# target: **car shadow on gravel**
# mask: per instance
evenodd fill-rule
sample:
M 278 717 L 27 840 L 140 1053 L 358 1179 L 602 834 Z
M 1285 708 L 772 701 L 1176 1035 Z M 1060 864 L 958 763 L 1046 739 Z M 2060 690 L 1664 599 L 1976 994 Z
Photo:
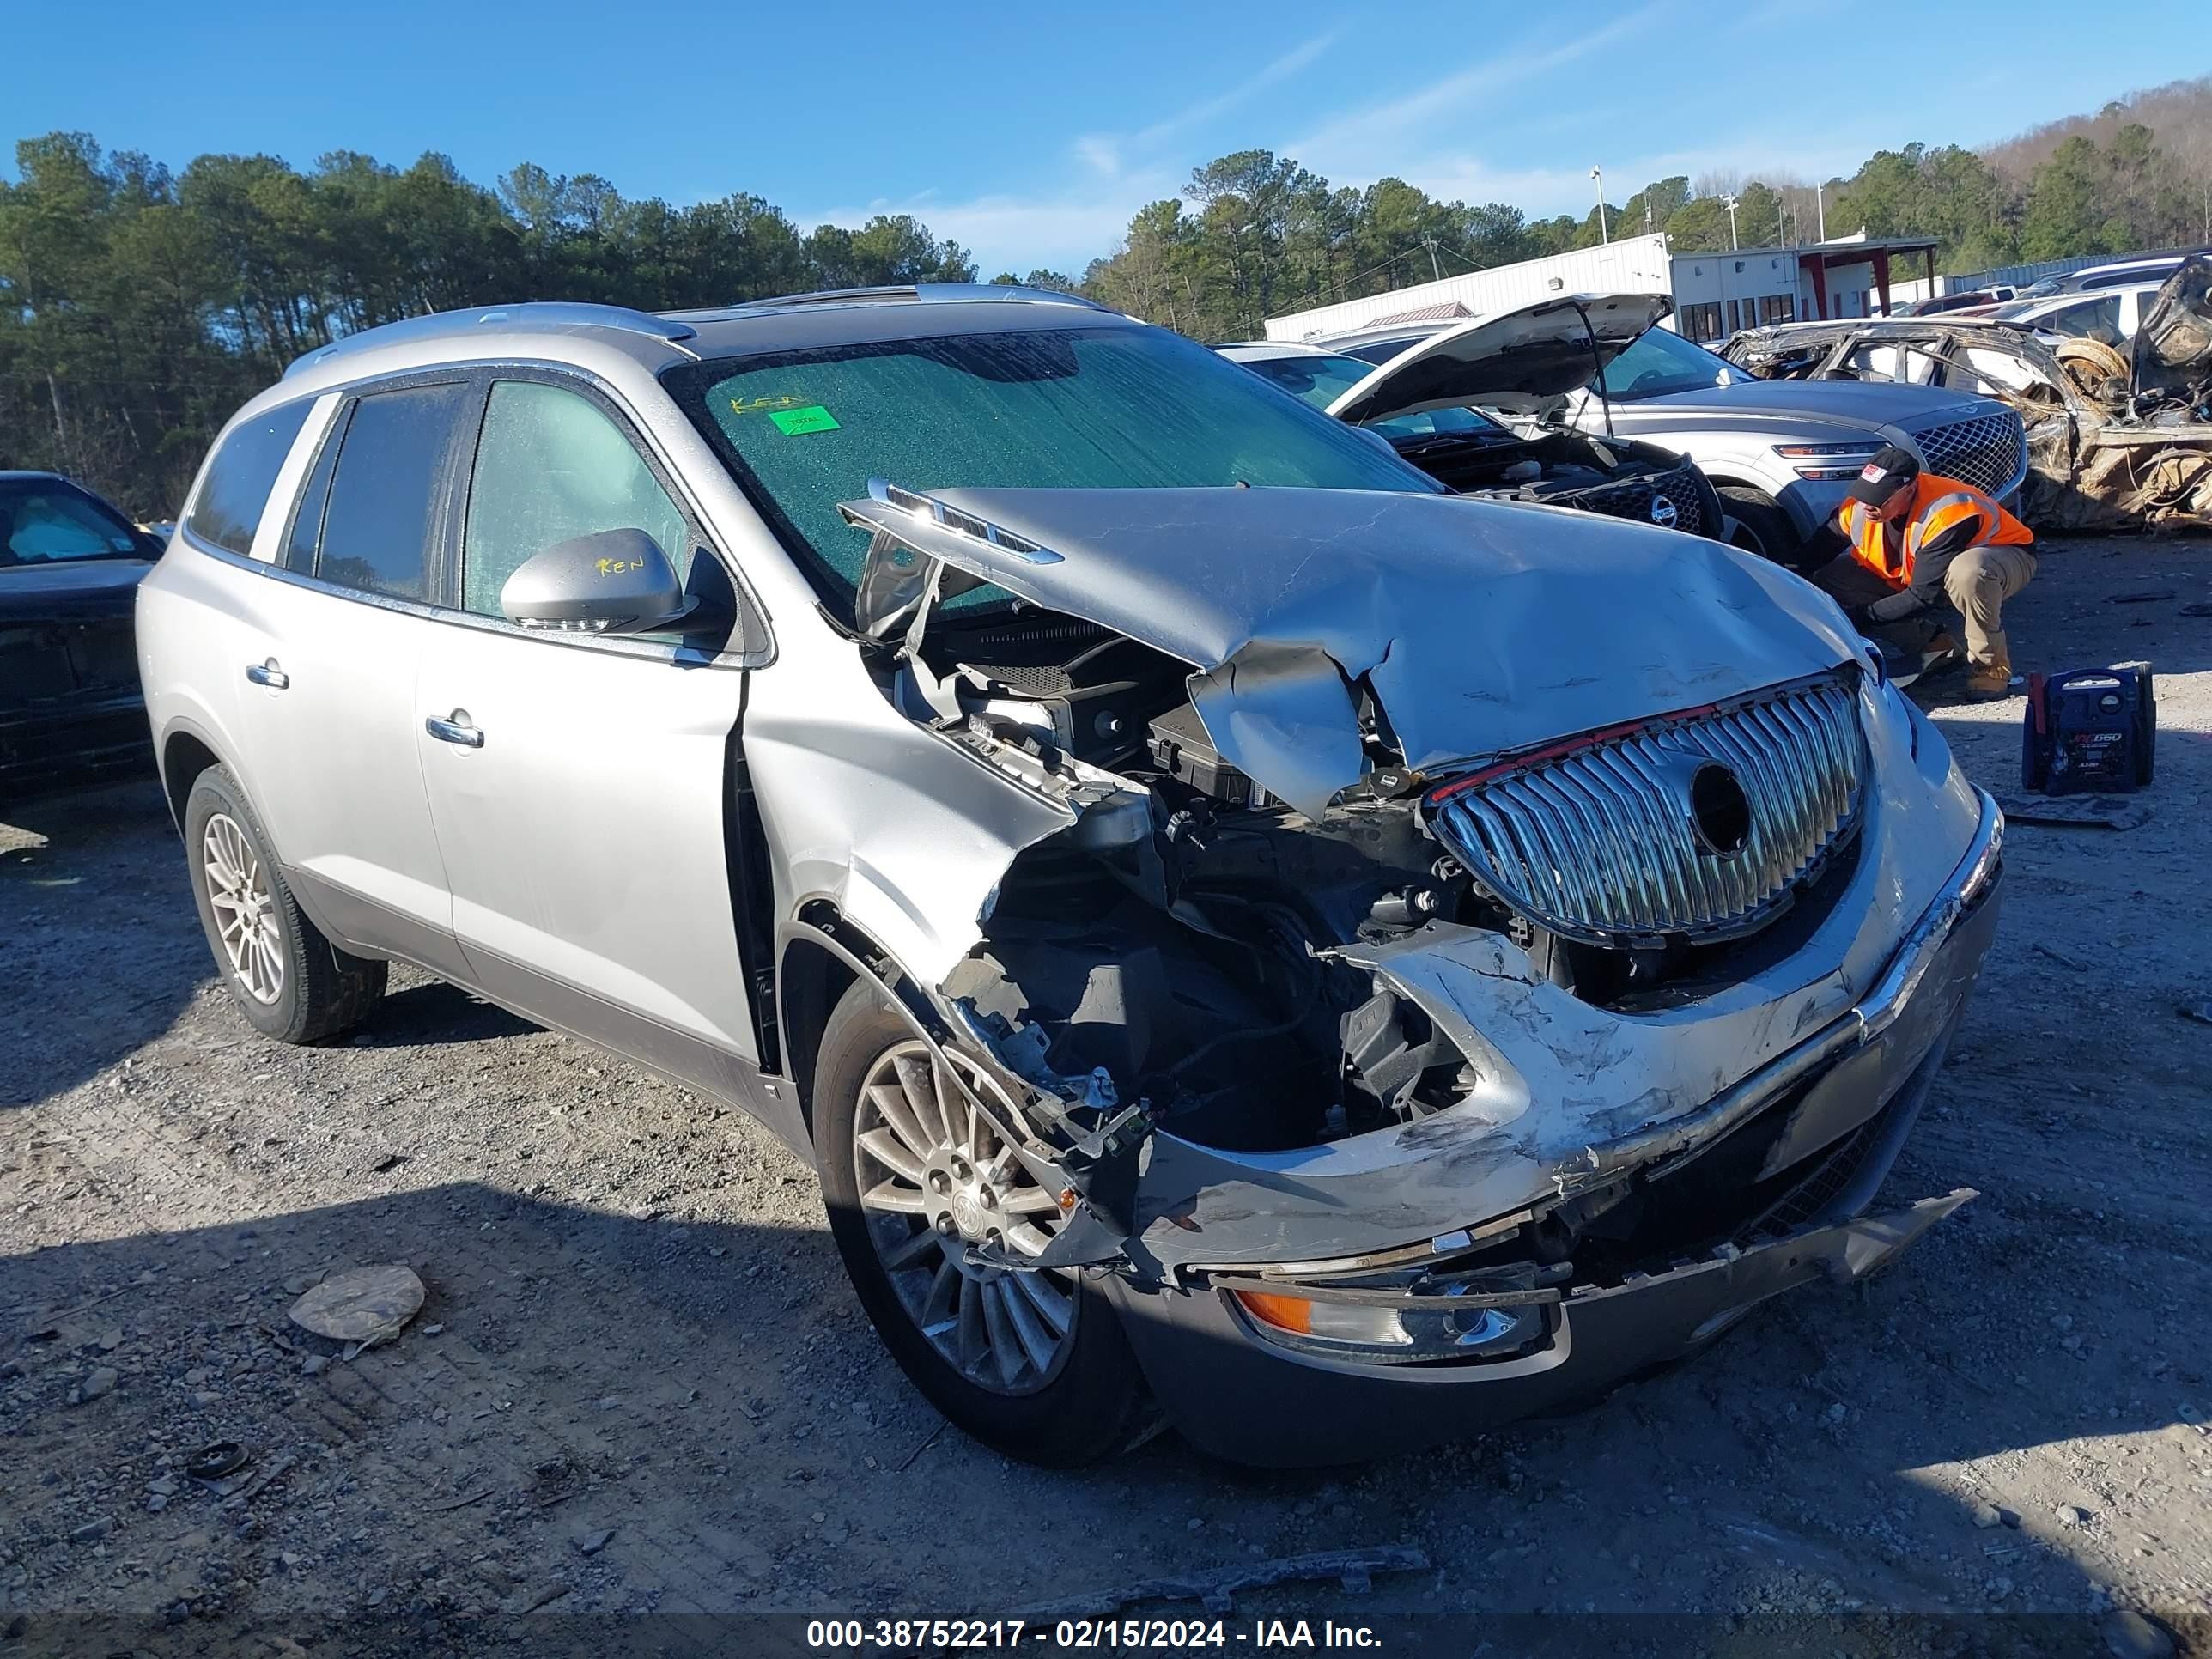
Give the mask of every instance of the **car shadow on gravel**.
M 213 973 L 190 890 L 184 859 L 159 787 L 152 780 L 136 780 L 46 795 L 0 808 L 0 939 L 8 948 L 6 971 L 0 974 L 0 1032 L 6 1033 L 6 1060 L 0 1063 L 0 1109 L 29 1103 L 74 1086 L 117 1065 L 170 1026 Z
M 23 1609 L 97 1607 L 173 1617 L 211 1635 L 295 1638 L 322 1621 L 368 1617 L 383 1637 L 466 1646 L 526 1612 L 607 1614 L 981 1607 L 995 1614 L 1171 1575 L 1204 1580 L 1310 1551 L 1401 1543 L 1422 1549 L 1436 1571 L 1385 1581 L 1355 1611 L 1438 1612 L 1485 1606 L 1633 1613 L 1775 1606 L 1787 1612 L 2087 1610 L 2094 1585 L 2048 1510 L 1985 1529 L 1911 1472 L 2084 1432 L 2069 1393 L 1959 1376 L 1956 1317 L 1978 1305 L 1978 1248 L 1942 1230 L 1863 1292 L 1814 1292 L 1765 1311 L 1696 1359 L 1580 1414 L 1367 1467 L 1269 1475 L 1226 1470 L 1168 1437 L 1104 1468 L 1060 1473 L 1015 1467 L 945 1427 L 876 1343 L 822 1231 L 622 1215 L 461 1181 L 203 1229 L 138 1233 L 0 1260 L 8 1290 L 0 1370 L 0 1503 Z M 293 1300 L 328 1272 L 398 1260 L 421 1276 L 426 1304 L 392 1341 L 353 1355 L 288 1324 Z M 1056 1519 L 1013 1558 L 990 1535 L 946 1537 L 945 1514 L 985 1506 Z M 247 1449 L 246 1486 L 216 1492 L 178 1474 L 190 1454 L 220 1442 Z M 1271 1591 L 1273 1608 L 1311 1617 L 1345 1610 L 1334 1583 Z M 2138 1399 L 2095 1433 L 2156 1428 L 2171 1420 Z M 925 1564 L 911 1559 L 916 1536 L 940 1540 Z M 1991 1652 L 2088 1651 L 1996 1644 Z
M 468 991 L 442 981 L 426 978 L 403 988 L 395 988 L 380 1001 L 351 1039 L 356 1047 L 416 1048 L 430 1045 L 447 1046 L 510 1038 L 544 1029 Z

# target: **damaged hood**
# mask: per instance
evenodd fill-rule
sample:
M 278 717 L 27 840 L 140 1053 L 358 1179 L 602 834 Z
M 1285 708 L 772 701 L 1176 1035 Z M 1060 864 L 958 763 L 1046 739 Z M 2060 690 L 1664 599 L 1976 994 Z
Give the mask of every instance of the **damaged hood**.
M 2151 301 L 2133 341 L 2132 380 L 2138 398 L 2164 396 L 2194 404 L 2212 394 L 2212 257 L 2199 252 L 2188 258 Z
M 1434 410 L 1491 402 L 1501 397 L 1540 400 L 1560 398 L 1592 380 L 1601 361 L 1607 364 L 1673 310 L 1672 301 L 1662 294 L 1556 297 L 1447 329 L 1376 369 L 1332 402 L 1327 412 L 1356 424 Z
M 1314 814 L 1368 769 L 1352 682 L 1365 679 L 1408 765 L 1419 771 L 1714 701 L 1831 668 L 1855 658 L 1855 638 L 1829 599 L 1774 565 L 1705 539 L 1581 513 L 1436 495 L 1297 489 L 949 489 L 922 496 L 876 481 L 870 498 L 841 505 L 847 520 L 877 532 L 860 585 L 861 627 L 881 637 L 930 601 L 981 579 L 1038 605 L 1107 627 L 1193 665 L 1192 700 L 1222 757 L 1298 810 Z

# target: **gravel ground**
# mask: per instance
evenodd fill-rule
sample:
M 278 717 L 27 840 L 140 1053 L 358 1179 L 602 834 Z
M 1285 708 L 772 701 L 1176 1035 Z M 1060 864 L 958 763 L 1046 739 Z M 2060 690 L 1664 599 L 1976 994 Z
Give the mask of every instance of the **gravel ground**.
M 2074 1636 L 2122 1651 L 2212 1651 L 2212 1266 L 2207 1017 L 2212 834 L 2212 623 L 2178 612 L 2212 596 L 2212 551 L 2201 544 L 2056 544 L 2008 619 L 2024 663 L 2157 662 L 2163 739 L 2148 822 L 2125 830 L 2014 827 L 2002 929 L 1966 1029 L 1886 1200 L 1977 1187 L 1984 1195 L 1874 1282 L 1785 1298 L 1688 1364 L 1579 1415 L 1363 1468 L 1262 1477 L 1210 1464 L 1170 1436 L 1112 1468 L 1069 1475 L 1011 1465 L 945 1429 L 878 1347 L 842 1279 L 808 1170 L 749 1121 L 421 976 L 403 973 L 363 1035 L 332 1048 L 286 1049 L 256 1037 L 212 977 L 175 837 L 151 787 L 125 785 L 15 810 L 0 838 L 0 1632 L 79 1612 L 147 1615 L 225 1652 L 295 1653 L 334 1624 L 413 1652 L 526 1640 L 522 1613 L 771 1610 L 997 1613 L 1097 1588 L 1342 1547 L 1415 1545 L 1431 1567 L 1380 1579 L 1358 1611 L 1663 1612 L 1800 1620 L 1835 1613 L 2069 1613 Z M 429 1301 L 400 1340 L 350 1359 L 285 1322 L 294 1297 L 331 1270 L 392 1261 L 413 1266 Z M 2001 791 L 2015 783 L 2019 702 L 1934 709 L 1972 774 Z M 183 1474 L 191 1455 L 218 1440 L 250 1448 L 245 1487 L 219 1494 Z M 1335 1587 L 1270 1590 L 1238 1607 L 1318 1616 L 1347 1606 Z

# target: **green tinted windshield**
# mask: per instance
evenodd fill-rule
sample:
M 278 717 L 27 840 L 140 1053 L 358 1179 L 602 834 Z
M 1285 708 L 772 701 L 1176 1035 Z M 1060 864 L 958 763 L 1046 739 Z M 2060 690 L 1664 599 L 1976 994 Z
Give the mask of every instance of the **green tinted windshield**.
M 866 343 L 708 364 L 684 373 L 676 390 L 696 422 L 724 443 L 800 544 L 818 583 L 848 603 L 870 539 L 838 519 L 836 503 L 864 496 L 873 476 L 918 490 L 963 487 L 1127 488 L 1288 486 L 1408 491 L 1440 488 L 1362 434 L 1289 400 L 1208 349 L 1164 331 L 1112 325 Z M 1005 596 L 987 587 L 953 602 L 974 605 Z

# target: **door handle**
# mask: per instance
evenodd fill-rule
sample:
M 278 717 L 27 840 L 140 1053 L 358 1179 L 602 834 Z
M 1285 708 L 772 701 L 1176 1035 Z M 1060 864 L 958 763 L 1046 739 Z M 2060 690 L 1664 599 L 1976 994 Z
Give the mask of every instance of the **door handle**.
M 471 748 L 483 748 L 485 739 L 485 732 L 474 726 L 466 710 L 456 708 L 450 718 L 428 717 L 425 721 L 425 729 L 430 736 L 443 742 Z
M 289 686 L 289 677 L 272 658 L 264 662 L 247 665 L 245 671 L 246 677 L 251 683 L 273 690 L 281 690 Z

